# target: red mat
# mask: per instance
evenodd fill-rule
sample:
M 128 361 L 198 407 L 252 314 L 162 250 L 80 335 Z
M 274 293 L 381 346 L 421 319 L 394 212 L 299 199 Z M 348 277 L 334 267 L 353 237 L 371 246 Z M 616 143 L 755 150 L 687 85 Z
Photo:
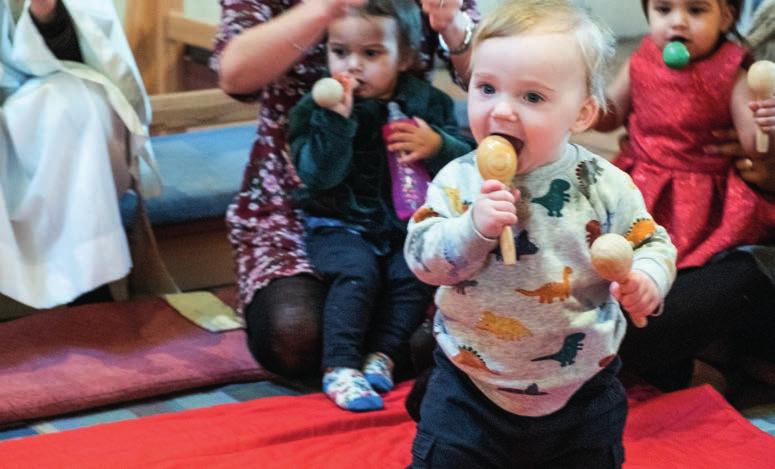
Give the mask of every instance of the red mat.
M 107 404 L 152 396 L 183 389 L 228 382 L 260 379 L 269 375 L 254 362 L 246 347 L 244 332 L 211 333 L 194 325 L 176 312 L 164 300 L 152 298 L 130 302 L 94 304 L 71 308 L 59 308 L 0 324 L 0 424 L 48 416 Z
M 387 397 L 385 411 L 360 414 L 346 413 L 337 409 L 321 394 L 298 397 L 277 397 L 138 419 L 0 443 L 0 459 L 4 468 L 40 468 L 63 467 L 94 468 L 116 467 L 161 468 L 233 468 L 250 467 L 273 468 L 403 468 L 409 463 L 414 426 L 401 405 L 410 385 L 405 382 Z M 775 460 L 775 440 L 754 427 L 735 411 L 711 388 L 706 386 L 661 396 L 632 405 L 625 436 L 627 468 L 693 469 L 757 469 L 772 468 Z

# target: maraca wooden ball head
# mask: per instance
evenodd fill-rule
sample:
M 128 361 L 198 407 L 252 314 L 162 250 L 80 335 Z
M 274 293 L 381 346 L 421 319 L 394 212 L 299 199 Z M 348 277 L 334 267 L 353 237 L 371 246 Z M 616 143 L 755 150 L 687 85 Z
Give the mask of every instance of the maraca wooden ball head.
M 320 106 L 326 108 L 330 108 L 342 101 L 344 94 L 344 89 L 341 83 L 337 79 L 326 77 L 317 81 L 312 88 L 312 96 L 314 101 Z
M 503 137 L 496 135 L 492 135 L 482 139 L 476 151 L 477 167 L 483 179 L 495 179 L 510 187 L 517 168 L 517 155 L 512 145 Z M 512 228 L 507 225 L 502 232 L 499 238 L 500 248 L 504 264 L 509 265 L 516 265 L 516 251 Z

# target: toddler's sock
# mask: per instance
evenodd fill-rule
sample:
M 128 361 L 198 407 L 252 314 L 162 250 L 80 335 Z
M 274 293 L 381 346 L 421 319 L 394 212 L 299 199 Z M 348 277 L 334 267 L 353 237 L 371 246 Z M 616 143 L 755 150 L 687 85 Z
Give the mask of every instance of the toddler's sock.
M 376 392 L 386 392 L 392 389 L 394 385 L 392 374 L 394 365 L 392 359 L 385 354 L 380 352 L 376 352 L 368 355 L 365 360 L 363 370 L 364 377 Z
M 382 399 L 372 388 L 366 380 L 361 372 L 355 369 L 343 367 L 336 367 L 327 370 L 323 377 L 323 392 L 341 408 L 347 410 L 357 412 L 379 410 L 384 408 L 384 404 Z

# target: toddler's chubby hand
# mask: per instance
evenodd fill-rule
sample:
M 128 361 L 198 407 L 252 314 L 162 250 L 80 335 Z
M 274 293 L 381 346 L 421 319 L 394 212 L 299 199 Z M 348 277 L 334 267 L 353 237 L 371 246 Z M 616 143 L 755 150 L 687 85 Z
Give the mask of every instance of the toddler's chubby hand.
M 645 327 L 647 323 L 647 317 L 656 311 L 660 304 L 661 300 L 660 294 L 657 286 L 651 278 L 646 274 L 637 270 L 633 270 L 628 274 L 627 279 L 624 283 L 612 282 L 610 288 L 610 292 L 619 302 L 624 310 L 628 312 L 635 327 Z
M 339 114 L 348 119 L 352 112 L 353 102 L 353 97 L 354 89 L 357 83 L 356 79 L 350 74 L 346 72 L 337 73 L 333 78 L 342 84 L 343 90 L 343 95 L 341 101 L 329 107 L 329 109 Z
M 481 187 L 481 192 L 474 203 L 472 215 L 475 228 L 484 236 L 493 239 L 497 238 L 506 226 L 517 224 L 516 208 L 515 204 L 519 199 L 520 195 L 518 190 L 509 188 L 498 180 L 486 180 Z
M 755 122 L 762 132 L 768 133 L 772 134 L 775 130 L 775 96 L 768 97 L 770 98 L 754 101 L 749 104 L 749 108 L 753 111 Z
M 387 143 L 387 147 L 389 151 L 397 151 L 401 153 L 400 162 L 406 164 L 416 161 L 426 159 L 436 155 L 440 149 L 443 143 L 441 135 L 436 132 L 422 119 L 418 117 L 414 117 L 417 125 L 407 122 L 398 122 L 391 124 L 391 133 Z

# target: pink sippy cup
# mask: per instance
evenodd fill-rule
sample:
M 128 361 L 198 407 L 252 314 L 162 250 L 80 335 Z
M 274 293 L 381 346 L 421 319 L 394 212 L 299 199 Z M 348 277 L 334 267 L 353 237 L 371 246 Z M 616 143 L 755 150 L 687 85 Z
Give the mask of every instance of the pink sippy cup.
M 400 152 L 388 151 L 387 155 L 392 185 L 392 200 L 398 218 L 403 221 L 408 220 L 411 216 L 425 201 L 428 185 L 432 181 L 425 167 L 419 161 L 408 164 L 399 162 Z M 415 121 L 404 114 L 396 102 L 390 101 L 388 105 L 388 123 L 382 127 L 383 140 L 387 141 L 392 132 L 391 124 L 398 122 L 406 122 L 416 125 Z

